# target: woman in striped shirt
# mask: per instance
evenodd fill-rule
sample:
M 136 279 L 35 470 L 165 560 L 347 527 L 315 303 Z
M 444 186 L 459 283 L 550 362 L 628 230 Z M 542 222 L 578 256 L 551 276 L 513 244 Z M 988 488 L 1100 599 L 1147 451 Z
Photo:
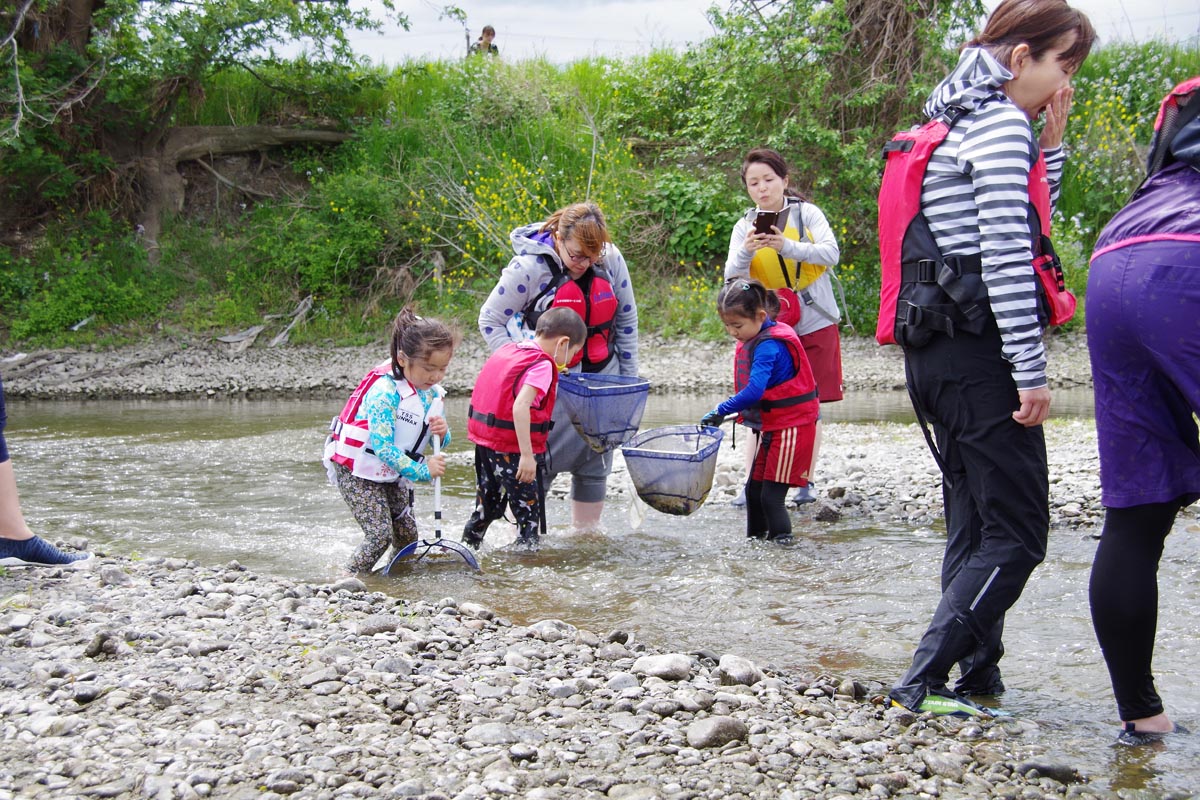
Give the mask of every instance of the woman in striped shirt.
M 1047 461 L 1042 426 L 1050 407 L 1037 285 L 1032 263 L 1030 172 L 1043 152 L 1053 197 L 1065 161 L 1060 147 L 1071 102 L 1070 78 L 1090 52 L 1095 33 L 1087 17 L 1061 0 L 1004 0 L 991 15 L 982 33 L 963 48 L 957 68 L 933 91 L 923 110 L 930 119 L 955 106 L 963 110 L 929 162 L 922 188 L 921 207 L 942 257 L 976 265 L 983 284 L 978 292 L 985 319 L 981 333 L 935 331 L 922 347 L 905 347 L 907 377 L 916 410 L 932 423 L 942 470 L 947 542 L 942 563 L 942 598 L 905 674 L 890 692 L 893 702 L 908 709 L 964 716 L 985 712 L 968 697 L 996 695 L 1004 690 L 999 667 L 1004 616 L 1045 554 L 1049 526 Z M 953 692 L 948 687 L 950 671 L 957 662 L 961 674 Z M 1039 138 L 1030 123 L 1045 113 L 1046 120 Z

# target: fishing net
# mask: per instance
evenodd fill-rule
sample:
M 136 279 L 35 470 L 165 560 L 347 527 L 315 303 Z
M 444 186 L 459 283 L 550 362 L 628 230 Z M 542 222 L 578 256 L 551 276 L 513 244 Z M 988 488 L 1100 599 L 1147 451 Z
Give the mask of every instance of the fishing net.
M 602 453 L 612 450 L 629 440 L 638 430 L 644 411 L 650 383 L 637 377 L 603 374 L 569 373 L 559 377 L 557 402 L 563 406 L 576 429 L 595 452 Z
M 676 515 L 689 515 L 703 504 L 711 489 L 716 466 L 718 449 L 724 434 L 719 428 L 690 425 L 678 425 L 652 429 L 637 435 L 621 448 L 631 480 L 639 497 L 649 506 L 661 512 Z

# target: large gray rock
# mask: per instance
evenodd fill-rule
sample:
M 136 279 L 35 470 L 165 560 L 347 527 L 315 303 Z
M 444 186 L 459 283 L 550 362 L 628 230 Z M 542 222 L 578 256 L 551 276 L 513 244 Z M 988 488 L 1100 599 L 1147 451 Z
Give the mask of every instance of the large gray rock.
M 749 734 L 749 729 L 747 725 L 739 720 L 729 716 L 714 716 L 692 722 L 686 729 L 686 737 L 689 746 L 699 749 L 718 748 L 732 741 L 744 740 Z
M 673 654 L 651 655 L 639 657 L 632 666 L 632 673 L 655 677 L 670 681 L 679 681 L 688 679 L 691 675 L 692 665 L 692 658 L 684 654 L 672 653 Z
M 763 680 L 764 675 L 761 669 L 753 662 L 748 659 L 735 655 L 727 654 L 721 657 L 714 675 L 722 685 L 740 685 L 751 686 Z

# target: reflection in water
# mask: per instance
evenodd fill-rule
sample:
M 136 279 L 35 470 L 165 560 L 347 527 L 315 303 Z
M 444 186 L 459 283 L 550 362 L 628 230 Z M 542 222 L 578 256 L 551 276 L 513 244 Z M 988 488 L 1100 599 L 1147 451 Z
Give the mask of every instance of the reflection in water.
M 941 534 L 934 530 L 816 523 L 797 515 L 797 544 L 787 548 L 745 540 L 741 511 L 714 503 L 683 519 L 649 512 L 641 529 L 632 530 L 624 503 L 610 503 L 605 513 L 606 534 L 573 534 L 568 530 L 565 503 L 549 504 L 550 533 L 540 553 L 518 555 L 499 548 L 513 533 L 493 524 L 478 575 L 458 562 L 422 564 L 396 578 L 368 577 L 371 588 L 407 597 L 453 597 L 485 604 L 519 623 L 557 617 L 603 635 L 618 628 L 660 648 L 742 653 L 765 665 L 801 674 L 826 673 L 877 681 L 878 691 L 902 672 L 937 600 Z M 24 504 L 33 527 L 53 537 L 85 536 L 110 553 L 183 556 L 214 564 L 236 559 L 251 568 L 317 583 L 334 579 L 361 534 L 335 490 L 327 484 L 318 459 L 326 423 L 341 405 L 335 401 L 198 401 L 34 403 L 11 401 L 9 436 Z M 1114 748 L 1115 718 L 1106 673 L 1092 633 L 1087 608 L 1087 577 L 1095 542 L 1090 532 L 1052 531 L 1049 555 L 1008 617 L 1005 708 L 1039 724 L 1037 740 L 1102 786 L 1145 789 L 1155 796 L 1200 786 L 1200 736 L 1182 737 L 1155 749 Z M 1200 538 L 1182 532 L 1168 539 L 1156 667 L 1160 688 L 1180 721 L 1200 728 L 1200 689 L 1190 671 L 1200 644 Z M 472 448 L 462 435 L 450 446 L 451 467 L 444 483 L 444 530 L 455 539 L 473 501 Z M 868 418 L 912 419 L 904 393 L 895 392 L 831 406 L 826 419 L 852 422 L 860 412 Z M 642 428 L 693 421 L 715 405 L 716 398 L 651 396 Z M 432 493 L 418 490 L 417 510 L 424 531 L 432 533 Z M 461 432 L 465 401 L 450 406 L 451 428 Z

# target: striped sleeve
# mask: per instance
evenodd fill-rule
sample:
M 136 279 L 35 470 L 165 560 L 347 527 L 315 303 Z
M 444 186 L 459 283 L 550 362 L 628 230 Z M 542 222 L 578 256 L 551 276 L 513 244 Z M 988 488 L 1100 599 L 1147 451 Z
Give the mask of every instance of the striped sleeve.
M 1043 150 L 1046 164 L 1047 175 L 1050 191 L 1051 205 L 1052 209 L 1056 207 L 1060 192 L 1066 157 L 1065 150 L 1061 146 L 1056 148 Z
M 1035 149 L 1032 131 L 1023 113 L 1009 102 L 987 103 L 956 127 L 931 160 L 923 192 L 924 210 L 941 252 L 947 256 L 981 253 L 983 279 L 1002 340 L 1002 354 L 1011 363 L 1013 377 L 1019 391 L 1046 386 L 1046 360 L 1039 321 L 1036 279 L 1033 272 L 1028 216 L 1029 210 L 1028 177 Z

